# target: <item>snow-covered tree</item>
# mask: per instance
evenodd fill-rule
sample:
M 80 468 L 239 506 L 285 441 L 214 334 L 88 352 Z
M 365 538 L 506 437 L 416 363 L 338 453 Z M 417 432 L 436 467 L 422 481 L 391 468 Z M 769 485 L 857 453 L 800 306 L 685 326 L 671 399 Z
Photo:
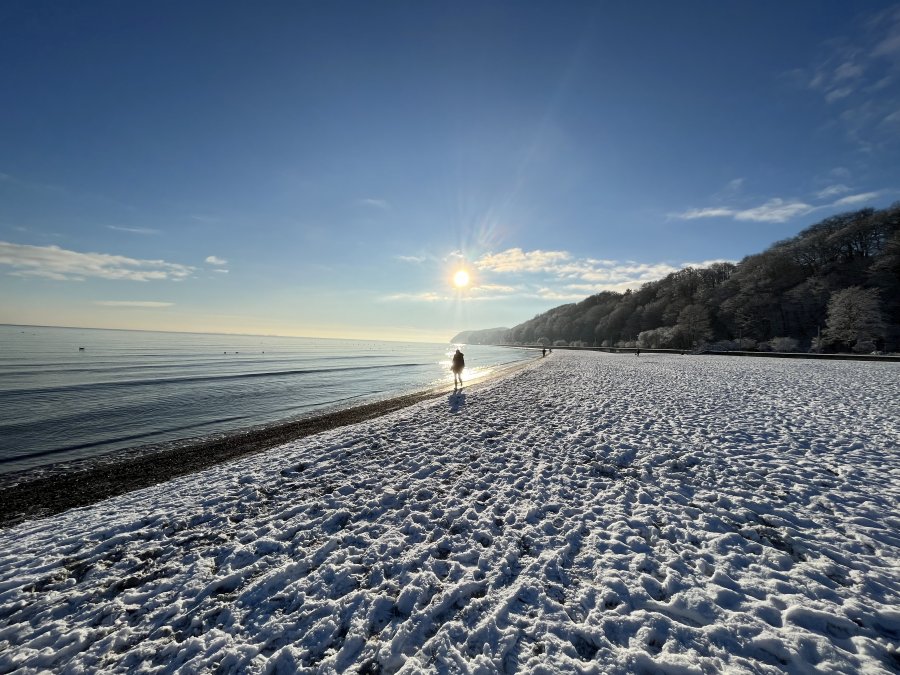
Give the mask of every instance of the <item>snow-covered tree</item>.
M 790 337 L 776 337 L 769 341 L 769 344 L 772 350 L 776 352 L 794 352 L 798 351 L 799 343 L 797 339 Z
M 879 306 L 879 294 L 877 289 L 865 289 L 859 286 L 853 286 L 833 293 L 828 303 L 826 336 L 831 340 L 844 344 L 849 347 L 866 349 L 883 335 L 884 324 Z
M 665 348 L 670 346 L 675 335 L 675 331 L 674 327 L 663 327 L 641 332 L 638 337 L 638 346 L 646 349 Z

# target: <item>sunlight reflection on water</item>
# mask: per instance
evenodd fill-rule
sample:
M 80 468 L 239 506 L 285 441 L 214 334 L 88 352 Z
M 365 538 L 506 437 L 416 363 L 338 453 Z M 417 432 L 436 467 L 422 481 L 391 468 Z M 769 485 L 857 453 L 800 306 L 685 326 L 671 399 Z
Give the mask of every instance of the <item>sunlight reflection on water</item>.
M 454 382 L 449 365 L 456 345 L 250 336 L 186 334 L 11 326 L 0 326 L 0 338 L 4 347 L 0 357 L 0 473 L 127 448 L 213 434 L 305 416 L 315 411 L 346 406 Z M 496 347 L 464 346 L 466 360 L 465 383 L 483 380 L 499 365 L 531 357 L 525 350 Z

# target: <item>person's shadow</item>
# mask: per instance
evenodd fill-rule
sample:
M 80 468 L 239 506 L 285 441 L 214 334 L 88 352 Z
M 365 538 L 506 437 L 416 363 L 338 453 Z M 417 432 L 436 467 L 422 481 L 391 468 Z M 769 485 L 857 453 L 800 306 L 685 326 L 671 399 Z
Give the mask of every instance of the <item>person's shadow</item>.
M 456 390 L 448 396 L 448 401 L 450 408 L 450 414 L 456 414 L 465 405 L 466 395 L 461 390 Z

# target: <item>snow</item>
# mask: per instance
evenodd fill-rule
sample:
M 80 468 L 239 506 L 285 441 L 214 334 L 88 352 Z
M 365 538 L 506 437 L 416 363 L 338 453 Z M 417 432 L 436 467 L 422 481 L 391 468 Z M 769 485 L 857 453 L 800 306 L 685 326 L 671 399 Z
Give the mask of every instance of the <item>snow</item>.
M 532 672 L 536 673 L 895 672 L 900 668 L 900 428 L 900 371 L 895 364 L 664 355 L 630 356 L 559 351 L 512 376 L 371 421 L 308 438 L 191 476 L 0 532 L 0 672 L 330 672 Z

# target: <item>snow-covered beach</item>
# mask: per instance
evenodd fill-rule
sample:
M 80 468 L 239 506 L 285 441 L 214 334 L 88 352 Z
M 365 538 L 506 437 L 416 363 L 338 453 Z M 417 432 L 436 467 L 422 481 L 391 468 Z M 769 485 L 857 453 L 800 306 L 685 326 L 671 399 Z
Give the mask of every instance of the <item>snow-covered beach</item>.
M 349 427 L 340 428 L 156 486 L 0 532 L 0 671 L 123 672 L 583 672 L 897 672 L 900 664 L 900 370 L 896 364 L 656 355 L 640 356 L 555 352 L 551 357 L 500 380 Z

